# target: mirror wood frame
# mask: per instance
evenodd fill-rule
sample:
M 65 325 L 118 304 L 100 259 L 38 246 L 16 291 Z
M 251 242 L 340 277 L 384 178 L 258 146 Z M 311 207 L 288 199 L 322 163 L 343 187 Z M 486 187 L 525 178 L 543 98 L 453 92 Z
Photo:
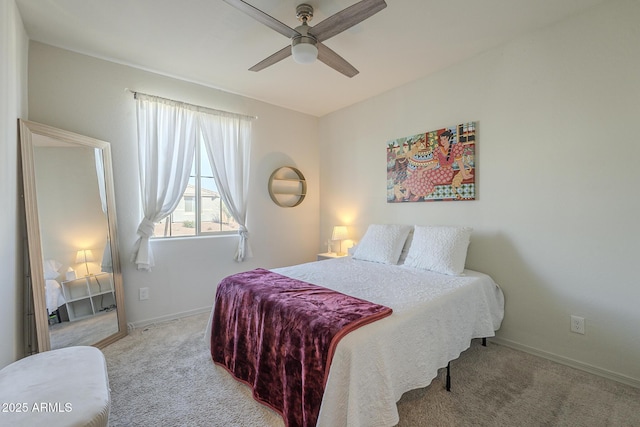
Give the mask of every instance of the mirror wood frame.
M 111 152 L 109 143 L 104 141 L 30 121 L 19 119 L 22 165 L 23 184 L 29 265 L 29 275 L 33 297 L 34 319 L 36 328 L 37 352 L 43 352 L 51 349 L 47 311 L 45 299 L 45 286 L 42 247 L 36 188 L 34 149 L 34 135 L 58 140 L 68 144 L 100 149 L 102 152 L 105 178 L 106 212 L 112 257 L 113 279 L 118 326 L 118 332 L 98 341 L 92 345 L 99 348 L 103 348 L 128 334 L 124 305 L 124 294 L 118 245 Z

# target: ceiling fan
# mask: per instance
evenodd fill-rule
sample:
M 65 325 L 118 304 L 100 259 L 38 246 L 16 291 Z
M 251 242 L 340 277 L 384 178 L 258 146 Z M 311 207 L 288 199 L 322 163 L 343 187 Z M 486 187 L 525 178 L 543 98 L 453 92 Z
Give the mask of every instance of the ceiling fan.
M 292 55 L 295 61 L 299 63 L 310 63 L 318 59 L 325 64 L 348 77 L 352 77 L 360 72 L 339 55 L 322 43 L 324 41 L 356 25 L 388 6 L 384 0 L 362 0 L 322 21 L 317 25 L 312 27 L 307 24 L 313 18 L 313 7 L 308 4 L 299 4 L 296 9 L 296 16 L 303 24 L 294 29 L 242 0 L 223 0 L 229 4 L 281 34 L 291 39 L 291 44 L 263 60 L 249 69 L 251 71 L 259 71 L 280 61 Z

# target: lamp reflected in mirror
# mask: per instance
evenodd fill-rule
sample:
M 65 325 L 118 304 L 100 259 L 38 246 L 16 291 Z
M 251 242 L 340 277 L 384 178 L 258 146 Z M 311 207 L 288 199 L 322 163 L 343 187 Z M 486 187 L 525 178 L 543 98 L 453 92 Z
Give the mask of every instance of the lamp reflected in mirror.
M 82 264 L 84 263 L 86 271 L 86 276 L 89 276 L 90 274 L 88 267 L 88 262 L 92 262 L 96 260 L 95 259 L 91 250 L 89 249 L 81 249 L 83 250 L 78 250 L 76 257 L 76 264 Z

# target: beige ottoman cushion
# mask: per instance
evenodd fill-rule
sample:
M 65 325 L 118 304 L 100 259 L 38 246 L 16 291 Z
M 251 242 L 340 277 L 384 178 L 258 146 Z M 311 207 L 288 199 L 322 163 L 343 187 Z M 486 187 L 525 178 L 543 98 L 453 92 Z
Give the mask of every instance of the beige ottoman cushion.
M 107 426 L 110 407 L 110 393 L 105 359 L 101 351 L 96 348 L 87 346 L 76 346 L 41 353 L 24 358 L 0 370 L 0 426 L 45 426 L 49 427 L 60 426 L 68 427 L 75 426 Z

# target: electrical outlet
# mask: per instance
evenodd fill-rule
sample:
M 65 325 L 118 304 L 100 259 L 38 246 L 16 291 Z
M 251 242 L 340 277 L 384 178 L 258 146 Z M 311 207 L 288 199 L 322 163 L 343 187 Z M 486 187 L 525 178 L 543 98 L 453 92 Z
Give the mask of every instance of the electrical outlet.
M 576 333 L 585 335 L 585 319 L 582 317 L 571 315 L 571 324 L 570 328 L 571 332 L 572 332 Z
M 149 299 L 149 288 L 147 287 L 143 287 L 145 288 L 139 288 L 139 299 L 140 301 Z

